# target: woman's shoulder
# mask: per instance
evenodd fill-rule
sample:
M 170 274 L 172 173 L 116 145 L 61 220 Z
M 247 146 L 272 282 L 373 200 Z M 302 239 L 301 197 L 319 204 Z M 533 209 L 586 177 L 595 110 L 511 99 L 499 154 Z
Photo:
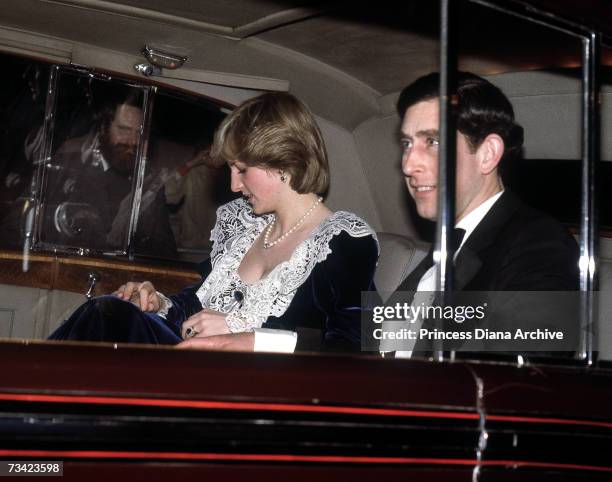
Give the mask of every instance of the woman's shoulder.
M 251 232 L 256 227 L 255 231 L 262 229 L 269 221 L 269 216 L 256 216 L 252 211 L 250 204 L 243 198 L 238 198 L 220 206 L 217 210 L 217 216 L 215 225 L 212 230 L 210 239 L 213 243 L 211 258 L 215 258 L 220 253 L 227 248 L 226 244 L 232 242 L 247 231 Z
M 269 221 L 269 215 L 258 216 L 254 214 L 250 205 L 244 198 L 238 198 L 220 206 L 216 212 L 216 222 L 215 229 L 228 230 L 234 234 L 238 230 L 242 230 L 254 225 L 266 225 Z
M 375 232 L 363 219 L 352 213 L 343 211 L 339 211 L 331 214 L 320 223 L 304 242 L 300 243 L 289 260 L 279 272 L 287 276 L 283 283 L 283 288 L 286 292 L 297 289 L 310 275 L 316 266 L 325 266 L 323 273 L 327 269 L 344 269 L 357 259 L 364 266 L 375 266 L 379 251 L 377 238 Z
M 312 237 L 314 244 L 313 248 L 317 251 L 317 255 L 318 261 L 323 261 L 330 254 L 335 251 L 350 252 L 355 248 L 359 250 L 373 251 L 376 256 L 378 256 L 379 250 L 378 242 L 375 231 L 371 228 L 367 222 L 355 214 L 347 211 L 338 211 L 333 213 L 322 222 Z
M 218 207 L 216 213 L 217 217 L 217 221 L 221 219 L 230 219 L 234 218 L 241 219 L 255 219 L 256 217 L 252 212 L 251 208 L 247 201 L 242 197 L 240 197 L 224 204 Z
M 350 238 L 361 238 L 371 236 L 377 243 L 376 233 L 369 225 L 367 222 L 355 214 L 347 211 L 337 211 L 333 213 L 322 222 L 319 229 L 322 232 L 331 234 L 332 236 L 336 236 L 342 233 L 346 233 Z

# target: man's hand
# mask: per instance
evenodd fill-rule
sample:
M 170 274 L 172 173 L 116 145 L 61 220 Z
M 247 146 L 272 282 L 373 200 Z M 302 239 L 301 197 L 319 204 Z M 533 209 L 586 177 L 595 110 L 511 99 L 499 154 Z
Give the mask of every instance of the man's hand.
M 252 332 L 246 332 L 242 333 L 238 333 L 205 337 L 199 337 L 191 338 L 176 345 L 179 349 L 195 349 L 221 351 L 254 351 L 254 344 L 255 334 Z
M 135 282 L 129 282 L 119 287 L 113 294 L 122 300 L 131 302 L 145 312 L 158 312 L 161 306 L 161 300 L 151 282 L 147 281 L 141 283 Z
M 188 339 L 194 337 L 209 337 L 219 335 L 231 334 L 226 321 L 226 315 L 216 311 L 208 309 L 205 309 L 188 318 L 182 325 L 182 335 L 183 339 Z

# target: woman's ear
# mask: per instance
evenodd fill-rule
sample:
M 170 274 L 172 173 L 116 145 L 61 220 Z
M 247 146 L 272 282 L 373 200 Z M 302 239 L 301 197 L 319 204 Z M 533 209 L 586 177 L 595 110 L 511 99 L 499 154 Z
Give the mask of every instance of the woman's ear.
M 505 148 L 504 141 L 498 134 L 492 133 L 486 137 L 478 148 L 478 152 L 480 159 L 480 168 L 482 174 L 489 174 L 496 169 L 503 156 Z

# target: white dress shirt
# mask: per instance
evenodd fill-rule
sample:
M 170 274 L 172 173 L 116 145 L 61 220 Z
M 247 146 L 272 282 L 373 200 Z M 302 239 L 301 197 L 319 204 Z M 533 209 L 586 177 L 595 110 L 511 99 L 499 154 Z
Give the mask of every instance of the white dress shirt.
M 469 237 L 495 203 L 503 194 L 502 190 L 482 203 L 477 207 L 471 211 L 454 226 L 465 231 L 461 244 L 454 253 L 454 260 Z M 436 264 L 429 268 L 421 278 L 417 287 L 417 294 L 414 295 L 416 301 L 418 292 L 426 292 L 430 293 L 435 292 L 436 288 Z M 395 358 L 410 358 L 412 355 L 412 350 L 395 351 Z M 423 302 L 423 299 L 419 298 L 419 302 Z M 416 340 L 413 340 L 413 347 Z M 423 320 L 417 320 L 418 323 Z M 414 327 L 418 329 L 419 325 Z M 429 299 L 429 304 L 432 302 Z

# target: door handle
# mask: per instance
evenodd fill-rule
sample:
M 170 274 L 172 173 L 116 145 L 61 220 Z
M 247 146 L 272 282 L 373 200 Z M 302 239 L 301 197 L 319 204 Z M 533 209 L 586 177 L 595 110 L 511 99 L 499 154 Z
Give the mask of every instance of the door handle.
M 85 294 L 85 296 L 88 300 L 92 298 L 93 296 L 93 292 L 96 284 L 100 279 L 101 277 L 99 273 L 93 271 L 88 273 L 88 284 L 89 282 L 88 288 Z

